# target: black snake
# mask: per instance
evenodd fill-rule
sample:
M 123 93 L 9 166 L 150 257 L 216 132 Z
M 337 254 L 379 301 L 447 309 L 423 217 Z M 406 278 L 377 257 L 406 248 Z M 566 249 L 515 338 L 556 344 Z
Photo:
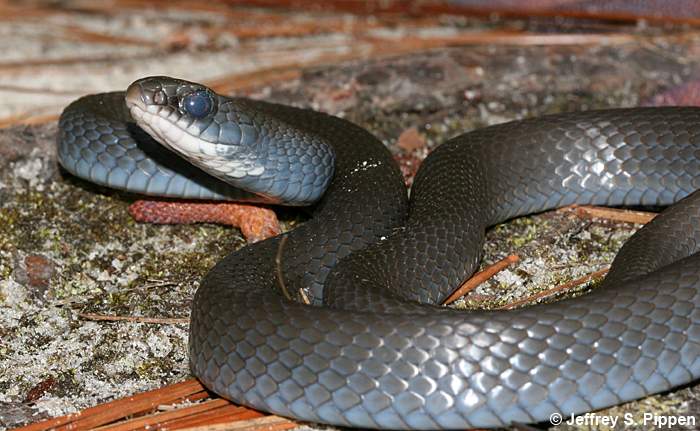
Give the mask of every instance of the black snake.
M 315 422 L 373 428 L 468 428 L 546 421 L 552 413 L 581 413 L 635 399 L 693 381 L 700 377 L 700 193 L 691 194 L 700 187 L 700 107 L 640 108 L 568 113 L 495 125 L 458 136 L 439 146 L 422 164 L 408 201 L 399 171 L 385 147 L 367 131 L 344 120 L 309 110 L 221 96 L 200 85 L 161 76 L 137 81 L 125 92 L 86 96 L 67 107 L 60 120 L 59 159 L 67 171 L 95 182 L 142 193 L 198 198 L 310 204 L 311 219 L 294 231 L 230 253 L 205 276 L 194 299 L 190 329 L 190 362 L 193 373 L 214 392 L 254 408 Z M 601 287 L 583 297 L 506 312 L 462 312 L 435 306 L 476 269 L 486 227 L 507 219 L 574 203 L 612 205 L 669 205 L 680 200 L 627 241 Z M 304 288 L 321 307 L 291 301 Z M 173 151 L 158 151 L 159 145 L 143 131 Z

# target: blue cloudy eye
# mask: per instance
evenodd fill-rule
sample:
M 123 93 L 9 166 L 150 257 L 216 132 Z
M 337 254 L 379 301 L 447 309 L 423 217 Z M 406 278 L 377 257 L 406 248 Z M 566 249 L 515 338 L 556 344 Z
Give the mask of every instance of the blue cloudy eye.
M 203 118 L 211 112 L 213 104 L 211 98 L 206 91 L 196 91 L 185 96 L 183 100 L 183 109 L 195 118 Z

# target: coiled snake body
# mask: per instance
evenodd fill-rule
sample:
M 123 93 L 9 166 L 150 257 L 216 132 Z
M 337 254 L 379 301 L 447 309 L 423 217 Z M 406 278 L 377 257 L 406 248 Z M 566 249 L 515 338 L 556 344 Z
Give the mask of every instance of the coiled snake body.
M 371 134 L 349 122 L 313 111 L 220 96 L 200 85 L 164 77 L 140 79 L 124 92 L 89 96 L 68 106 L 60 119 L 59 158 L 66 170 L 98 183 L 144 193 L 203 198 L 229 198 L 312 205 L 310 221 L 291 232 L 233 252 L 208 272 L 194 298 L 190 330 L 190 362 L 193 373 L 214 392 L 254 408 L 315 422 L 373 428 L 469 428 L 546 421 L 552 413 L 573 414 L 602 408 L 689 383 L 700 376 L 700 193 L 689 194 L 700 188 L 700 108 L 640 108 L 570 113 L 507 123 L 473 131 L 443 143 L 424 162 L 412 188 L 410 206 L 399 173 L 388 151 Z M 583 297 L 506 312 L 461 312 L 435 306 L 476 269 L 486 228 L 505 219 L 575 203 L 611 205 L 669 205 L 682 199 L 642 229 L 622 248 L 602 286 Z M 323 308 L 301 304 L 287 298 L 305 288 Z M 156 143 L 143 132 L 213 175 L 215 179 L 167 151 L 155 154 Z M 229 189 L 228 182 L 248 190 Z

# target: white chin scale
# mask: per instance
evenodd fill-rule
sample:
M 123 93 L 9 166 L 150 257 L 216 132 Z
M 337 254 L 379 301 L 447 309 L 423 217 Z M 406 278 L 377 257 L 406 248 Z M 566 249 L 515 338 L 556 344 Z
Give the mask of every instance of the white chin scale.
M 201 168 L 213 175 L 225 180 L 231 177 L 231 160 L 224 159 L 218 155 L 216 149 L 217 145 L 200 139 L 187 131 L 187 127 L 192 127 L 185 118 L 178 121 L 179 115 L 170 108 L 156 105 L 142 106 L 133 103 L 129 108 L 132 117 L 141 128 L 157 141 L 166 147 L 174 151 Z M 193 134 L 199 131 L 193 129 Z

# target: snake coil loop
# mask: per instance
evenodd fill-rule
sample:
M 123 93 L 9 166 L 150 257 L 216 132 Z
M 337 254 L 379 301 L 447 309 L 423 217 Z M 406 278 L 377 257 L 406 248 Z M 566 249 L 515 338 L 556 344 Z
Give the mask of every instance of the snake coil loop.
M 192 197 L 265 199 L 287 189 L 311 203 L 319 198 L 309 188 L 327 190 L 311 210 L 311 220 L 290 233 L 232 252 L 205 276 L 194 298 L 190 329 L 190 363 L 193 373 L 217 394 L 254 408 L 314 422 L 371 428 L 414 429 L 492 427 L 547 420 L 552 413 L 573 414 L 599 409 L 685 384 L 700 377 L 700 192 L 700 138 L 700 108 L 639 108 L 571 113 L 500 124 L 461 135 L 441 145 L 424 162 L 412 188 L 410 210 L 400 174 L 385 147 L 368 132 L 344 120 L 308 110 L 215 95 L 210 108 L 197 91 L 183 100 L 190 117 L 168 119 L 158 109 L 126 112 L 123 93 L 89 96 L 70 105 L 60 119 L 59 157 L 66 170 L 93 181 L 133 191 Z M 602 287 L 578 298 L 506 312 L 461 312 L 418 303 L 437 303 L 476 269 L 486 227 L 510 218 L 574 203 L 613 205 L 669 205 L 680 200 L 635 235 L 620 251 Z M 158 155 L 155 143 L 133 124 L 135 112 L 142 129 L 159 132 L 153 137 L 196 159 L 228 156 L 233 174 L 245 188 L 264 183 L 264 192 L 235 190 L 175 157 Z M 139 82 L 126 93 L 137 98 L 152 85 L 174 94 L 200 85 L 156 76 Z M 289 301 L 277 288 L 280 273 L 289 292 L 307 289 L 324 308 Z M 291 154 L 309 164 L 295 171 L 280 155 Z M 275 166 L 291 185 L 276 184 L 268 174 Z M 246 147 L 215 151 L 206 145 L 224 143 Z M 318 174 L 331 174 L 332 180 L 314 180 Z M 168 141 L 170 136 L 187 136 L 178 143 Z M 258 164 L 263 158 L 274 158 L 274 163 Z M 206 169 L 215 162 L 198 160 Z M 333 169 L 323 164 L 334 157 Z

